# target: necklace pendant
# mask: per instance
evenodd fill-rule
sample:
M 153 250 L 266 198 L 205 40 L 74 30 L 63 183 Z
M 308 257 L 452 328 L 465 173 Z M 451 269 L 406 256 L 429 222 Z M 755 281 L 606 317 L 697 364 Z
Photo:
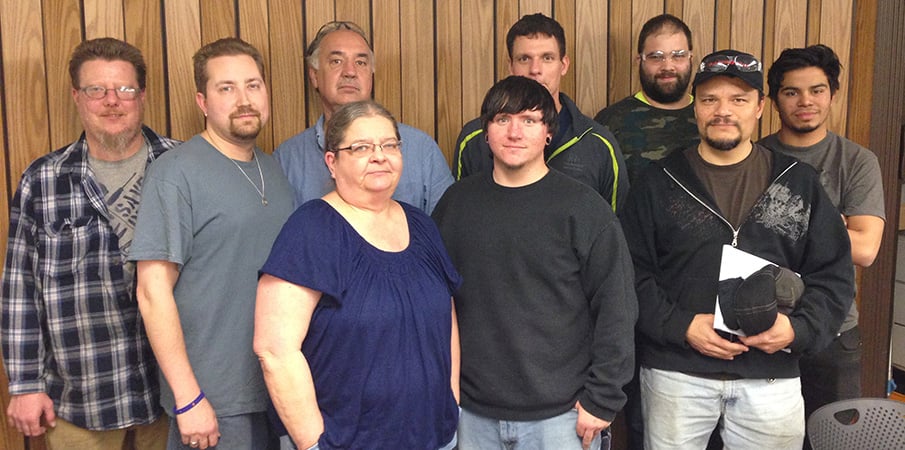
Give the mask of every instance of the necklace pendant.
M 268 204 L 268 200 L 267 202 L 266 198 L 262 197 L 262 205 L 267 206 Z

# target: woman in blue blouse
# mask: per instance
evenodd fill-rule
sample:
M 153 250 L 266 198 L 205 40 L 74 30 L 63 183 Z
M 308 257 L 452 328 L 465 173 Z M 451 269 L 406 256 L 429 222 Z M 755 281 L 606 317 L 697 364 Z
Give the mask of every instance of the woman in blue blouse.
M 284 226 L 262 271 L 258 286 L 254 343 L 274 406 L 295 444 L 301 449 L 442 449 L 454 447 L 458 412 L 458 333 L 451 297 L 460 282 L 432 220 L 414 207 L 391 199 L 402 171 L 404 153 L 394 118 L 373 100 L 348 104 L 335 112 L 326 127 L 324 160 L 336 183 L 335 191 L 299 207 Z

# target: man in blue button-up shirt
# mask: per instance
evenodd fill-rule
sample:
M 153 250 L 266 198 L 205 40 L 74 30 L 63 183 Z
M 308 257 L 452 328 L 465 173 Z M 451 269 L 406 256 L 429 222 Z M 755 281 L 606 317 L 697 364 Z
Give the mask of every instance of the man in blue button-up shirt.
M 374 55 L 366 36 L 359 26 L 351 22 L 329 22 L 321 28 L 306 50 L 306 59 L 310 84 L 318 93 L 324 113 L 312 127 L 282 143 L 274 152 L 295 191 L 296 207 L 309 200 L 320 198 L 334 189 L 334 182 L 324 162 L 324 125 L 335 110 L 346 103 L 370 99 L 373 83 Z M 404 169 L 393 198 L 415 206 L 429 214 L 453 179 L 448 165 L 435 141 L 422 131 L 399 122 L 398 126 L 402 144 Z

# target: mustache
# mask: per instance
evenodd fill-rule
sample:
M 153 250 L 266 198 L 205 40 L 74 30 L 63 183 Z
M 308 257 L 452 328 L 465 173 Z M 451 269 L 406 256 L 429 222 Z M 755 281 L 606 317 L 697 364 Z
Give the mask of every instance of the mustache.
M 736 121 L 724 118 L 719 118 L 719 117 L 711 120 L 707 122 L 707 126 L 716 125 L 731 125 L 738 126 L 738 122 Z
M 233 113 L 230 116 L 231 119 L 237 118 L 240 116 L 247 115 L 251 114 L 259 117 L 261 113 L 254 108 L 250 106 L 244 105 L 246 106 L 241 106 Z

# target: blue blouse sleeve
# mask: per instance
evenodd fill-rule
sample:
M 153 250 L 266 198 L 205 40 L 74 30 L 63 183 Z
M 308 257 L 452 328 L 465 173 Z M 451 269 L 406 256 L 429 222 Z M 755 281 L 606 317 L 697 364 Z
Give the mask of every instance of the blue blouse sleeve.
M 344 219 L 323 200 L 317 199 L 305 203 L 292 214 L 280 232 L 273 245 L 271 252 L 260 273 L 265 273 L 292 283 L 315 290 L 338 300 L 342 298 L 344 288 L 348 283 L 345 267 L 341 262 L 351 260 L 347 256 L 352 251 L 348 233 L 344 232 L 348 226 Z

